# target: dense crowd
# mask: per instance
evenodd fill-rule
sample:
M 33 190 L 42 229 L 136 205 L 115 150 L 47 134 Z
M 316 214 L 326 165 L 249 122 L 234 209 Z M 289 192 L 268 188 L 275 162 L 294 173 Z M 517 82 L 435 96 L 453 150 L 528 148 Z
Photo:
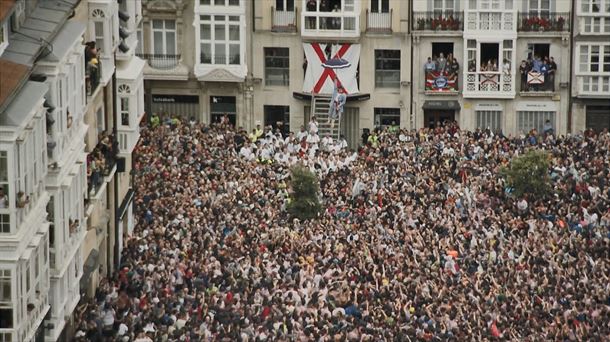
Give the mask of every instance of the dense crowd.
M 256 128 L 251 134 L 224 124 L 208 126 L 198 123 L 173 120 L 142 130 L 135 167 L 137 225 L 122 254 L 123 264 L 111 279 L 102 281 L 94 301 L 83 310 L 76 337 L 88 341 L 437 341 L 502 340 L 525 341 L 602 341 L 610 335 L 610 263 L 609 258 L 610 134 L 586 132 L 582 135 L 509 137 L 487 131 L 464 132 L 455 125 L 413 131 L 399 130 L 374 132 L 357 152 L 331 139 L 307 138 L 318 134 L 303 131 L 287 139 L 267 128 Z M 514 196 L 498 172 L 511 158 L 533 148 L 547 150 L 552 156 L 551 176 L 553 194 L 541 200 Z M 319 175 L 324 212 L 315 220 L 304 222 L 290 219 L 284 210 L 289 199 L 289 166 L 301 162 Z

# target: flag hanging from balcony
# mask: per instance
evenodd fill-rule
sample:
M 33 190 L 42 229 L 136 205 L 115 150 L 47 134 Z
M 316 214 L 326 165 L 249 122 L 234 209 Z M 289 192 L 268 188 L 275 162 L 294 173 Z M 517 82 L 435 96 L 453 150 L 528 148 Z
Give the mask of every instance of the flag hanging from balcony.
M 529 71 L 527 75 L 527 83 L 530 84 L 544 84 L 544 79 L 545 77 L 543 73 L 541 73 L 534 71 Z
M 304 50 L 307 64 L 303 86 L 303 91 L 308 93 L 329 94 L 333 94 L 334 84 L 334 79 L 337 78 L 339 83 L 349 95 L 359 92 L 356 76 L 359 61 L 360 51 L 360 44 L 338 44 L 327 46 L 327 44 L 313 43 L 303 43 Z M 343 59 L 349 63 L 348 67 L 337 69 L 328 68 L 324 66 L 327 61 L 334 58 L 337 59 Z
M 426 80 L 425 89 L 426 91 L 445 92 L 454 91 L 458 91 L 456 81 L 458 76 L 454 74 L 453 75 L 446 72 L 428 71 L 426 73 Z

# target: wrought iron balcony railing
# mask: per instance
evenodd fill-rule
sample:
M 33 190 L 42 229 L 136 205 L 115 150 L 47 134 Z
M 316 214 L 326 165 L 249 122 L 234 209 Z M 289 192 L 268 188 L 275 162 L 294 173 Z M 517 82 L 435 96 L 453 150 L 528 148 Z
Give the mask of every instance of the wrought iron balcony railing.
M 463 22 L 463 12 L 414 12 L 413 16 L 412 27 L 413 31 L 462 31 L 464 27 Z
M 518 15 L 518 31 L 523 32 L 565 32 L 569 31 L 569 13 L 551 12 L 545 12 L 532 11 L 528 12 L 520 12 Z

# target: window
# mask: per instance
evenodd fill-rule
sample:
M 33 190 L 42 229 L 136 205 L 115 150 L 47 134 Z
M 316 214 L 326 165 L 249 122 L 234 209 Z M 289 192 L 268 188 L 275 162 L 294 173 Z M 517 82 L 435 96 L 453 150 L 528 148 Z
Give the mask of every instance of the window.
M 97 22 L 94 22 L 94 39 L 96 43 L 96 47 L 99 52 L 105 46 L 104 43 L 105 41 L 104 36 L 104 32 L 103 28 L 104 26 L 103 22 L 99 21 L 95 21 Z
M 143 38 L 143 31 L 142 24 L 141 22 L 139 26 L 138 26 L 136 34 L 137 34 L 137 38 L 138 42 L 136 48 L 136 54 L 141 55 L 144 53 L 144 49 L 143 47 L 144 43 Z
M 493 131 L 502 130 L 501 117 L 501 111 L 496 111 L 476 110 L 476 122 L 477 128 L 482 129 L 489 129 Z
M 389 0 L 371 0 L 371 12 L 374 13 L 389 13 Z
M 176 25 L 174 20 L 152 20 L 152 53 L 155 55 L 176 55 Z
M 265 60 L 265 85 L 270 86 L 289 86 L 289 48 L 264 48 Z
M 11 228 L 10 225 L 10 215 L 8 214 L 0 214 L 0 233 L 10 233 Z
M 383 128 L 388 127 L 400 127 L 400 108 L 374 108 L 374 118 L 375 126 Z
M 105 129 L 105 122 L 104 107 L 102 106 L 100 106 L 97 111 L 96 114 L 96 118 L 97 132 L 98 134 L 102 133 Z
M 375 87 L 400 88 L 400 50 L 375 50 Z
M 7 209 L 9 206 L 9 201 L 8 197 L 9 191 L 8 168 L 8 157 L 6 151 L 0 151 L 0 209 Z
M 276 0 L 276 5 L 275 9 L 276 11 L 280 11 L 293 12 L 294 10 L 294 1 L 296 0 Z
M 208 5 L 221 6 L 239 6 L 240 4 L 240 0 L 201 0 L 199 1 L 200 5 L 210 6 Z
M 213 64 L 220 65 L 224 64 L 235 65 L 241 64 L 241 48 L 240 39 L 241 29 L 239 16 L 212 15 L 200 15 L 201 23 L 200 29 L 201 49 L 200 63 L 205 64 Z
M 581 0 L 581 12 L 584 13 L 599 13 L 600 11 L 600 0 Z
M 518 121 L 518 131 L 522 133 L 528 133 L 530 130 L 535 129 L 541 134 L 544 130 L 544 125 L 547 120 L 549 120 L 554 130 L 555 130 L 555 112 L 549 111 L 517 111 Z
M 11 270 L 0 270 L 0 306 L 12 305 L 11 290 Z
M 1 56 L 3 52 L 8 45 L 8 20 L 4 23 L 0 24 L 0 54 Z
M 49 229 L 49 244 L 52 249 L 54 247 L 55 237 L 55 224 L 54 218 L 55 220 L 54 202 L 55 196 L 50 196 L 49 202 L 48 202 L 46 207 L 47 219 L 50 224 Z
M 125 97 L 121 97 L 120 100 L 120 107 L 121 121 L 121 125 L 125 126 L 129 126 L 129 99 Z
M 542 59 L 546 57 L 550 57 L 550 44 L 528 44 L 528 47 L 526 59 L 530 60 L 536 57 Z
M 548 17 L 550 12 L 550 0 L 529 0 L 528 5 L 529 3 L 529 14 L 530 16 L 539 17 Z
M 433 10 L 435 17 L 446 16 L 454 15 L 453 14 L 455 7 L 454 0 L 434 0 L 433 3 Z
M 579 72 L 597 72 L 610 73 L 610 45 L 581 45 L 579 49 Z

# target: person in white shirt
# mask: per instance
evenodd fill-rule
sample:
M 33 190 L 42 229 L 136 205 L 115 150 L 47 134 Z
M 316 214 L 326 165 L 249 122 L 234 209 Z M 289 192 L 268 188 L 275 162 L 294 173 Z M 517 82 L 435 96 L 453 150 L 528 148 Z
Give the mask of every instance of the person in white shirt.
M 329 134 L 327 134 L 321 141 L 321 149 L 324 151 L 328 151 L 333 143 L 333 139 L 331 138 Z
M 311 135 L 311 133 L 313 133 L 317 134 L 318 132 L 318 124 L 317 119 L 314 115 L 310 120 L 308 129 Z
M 317 133 L 311 131 L 307 138 L 307 143 L 311 146 L 309 147 L 317 149 L 320 141 L 320 139 Z
M 307 137 L 308 133 L 305 129 L 306 128 L 302 125 L 299 132 L 296 135 L 297 140 L 301 142 L 304 137 Z
M 254 156 L 251 145 L 244 145 L 240 150 L 239 154 L 247 160 L 251 160 L 254 159 Z

